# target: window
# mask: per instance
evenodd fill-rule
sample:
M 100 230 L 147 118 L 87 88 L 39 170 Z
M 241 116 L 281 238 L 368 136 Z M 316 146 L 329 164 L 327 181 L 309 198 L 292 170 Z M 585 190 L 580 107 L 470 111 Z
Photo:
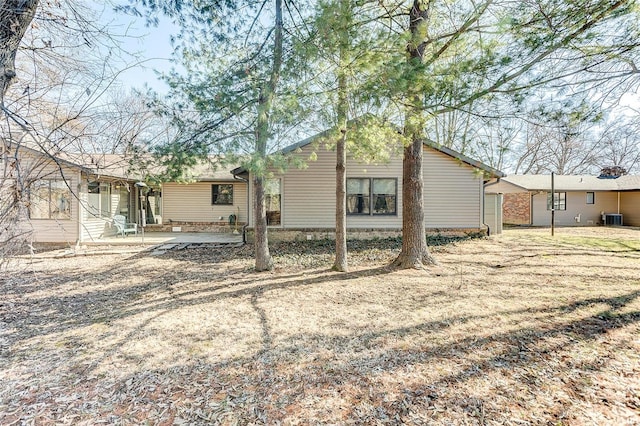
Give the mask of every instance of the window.
M 393 178 L 347 178 L 347 214 L 352 215 L 393 215 L 397 214 L 397 179 Z
M 556 192 L 554 197 L 553 208 L 555 210 L 566 210 L 566 192 Z M 552 210 L 551 197 L 551 193 L 547 193 L 547 210 Z
M 67 184 L 64 180 L 37 180 L 30 186 L 30 204 L 29 211 L 31 219 L 71 219 L 71 192 Z
M 370 214 L 370 179 L 363 179 L 349 178 L 347 181 L 347 200 L 346 202 L 348 214 Z
M 233 205 L 233 184 L 212 184 L 212 205 Z
M 265 179 L 265 203 L 267 223 L 268 226 L 279 225 L 281 224 L 281 180 L 276 178 L 277 179 Z
M 595 204 L 595 193 L 593 192 L 587 192 L 586 195 L 586 204 Z
M 88 187 L 88 217 L 111 217 L 111 183 L 89 182 Z

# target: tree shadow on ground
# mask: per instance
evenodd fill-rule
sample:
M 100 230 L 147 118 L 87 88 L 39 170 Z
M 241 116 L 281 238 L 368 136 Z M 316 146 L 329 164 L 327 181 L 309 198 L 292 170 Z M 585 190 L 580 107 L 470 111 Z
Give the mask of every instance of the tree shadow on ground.
M 190 423 L 285 423 L 306 407 L 313 406 L 319 423 L 392 424 L 429 422 L 504 423 L 510 420 L 512 407 L 501 405 L 475 392 L 473 382 L 490 375 L 517 373 L 505 380 L 506 386 L 494 391 L 501 398 L 526 406 L 526 395 L 539 395 L 546 380 L 561 381 L 566 369 L 575 369 L 579 375 L 595 374 L 607 368 L 607 361 L 564 359 L 566 352 L 584 343 L 596 345 L 611 332 L 640 323 L 640 311 L 627 309 L 640 297 L 640 291 L 630 291 L 610 297 L 588 297 L 557 305 L 471 314 L 460 311 L 448 318 L 402 327 L 353 330 L 336 337 L 310 332 L 280 339 L 274 333 L 279 318 L 263 304 L 265 297 L 278 290 L 301 289 L 331 281 L 343 282 L 389 274 L 389 269 L 380 267 L 344 274 L 331 273 L 325 269 L 279 275 L 248 274 L 237 280 L 225 281 L 194 290 L 178 285 L 186 279 L 181 271 L 159 271 L 134 286 L 121 286 L 74 295 L 57 294 L 32 301 L 15 297 L 17 304 L 1 310 L 12 330 L 1 330 L 7 346 L 24 343 L 35 336 L 44 336 L 94 324 L 130 318 L 143 313 L 149 316 L 118 339 L 86 367 L 78 368 L 68 379 L 81 381 L 88 395 L 76 394 L 69 382 L 51 389 L 52 400 L 69 400 L 71 409 L 79 407 L 80 399 L 89 399 L 94 405 L 80 418 L 113 422 L 133 420 L 121 413 L 133 406 L 148 419 L 160 422 L 178 418 Z M 146 333 L 150 323 L 174 311 L 226 300 L 232 304 L 246 298 L 259 322 L 260 345 L 252 354 L 215 363 L 193 361 L 174 367 L 151 371 L 145 370 L 108 382 L 96 377 L 95 368 L 126 344 Z M 555 322 L 539 322 L 537 326 L 526 325 L 507 331 L 484 329 L 458 336 L 447 333 L 452 327 L 502 316 L 516 320 L 523 315 L 553 317 Z M 559 396 L 539 414 L 540 423 L 555 423 L 566 419 L 569 401 Z M 93 283 L 108 279 L 119 281 L 137 271 L 134 262 L 113 274 L 105 267 L 88 278 Z M 443 336 L 444 341 L 427 339 L 407 348 L 380 343 L 402 339 L 410 341 L 425 334 Z M 58 279 L 79 282 L 87 277 L 79 271 L 64 277 L 48 276 L 39 286 Z M 226 271 L 202 270 L 202 280 L 222 280 Z M 573 392 L 585 392 L 592 384 L 569 378 Z M 20 406 L 24 394 L 15 389 L 14 396 L 4 396 L 5 403 Z M 598 310 L 576 319 L 568 315 L 580 309 Z M 3 357 L 27 358 L 30 354 L 4 351 Z M 50 402 L 41 406 L 56 411 L 61 403 Z M 326 400 L 336 401 L 336 407 L 320 409 Z M 434 373 L 445 362 L 456 367 Z M 76 352 L 81 343 L 70 342 L 70 352 Z M 613 343 L 608 350 L 623 348 L 624 342 Z M 11 420 L 0 415 L 0 424 Z M 34 350 L 28 344 L 23 351 Z M 390 377 L 399 377 L 389 385 Z M 168 293 L 155 298 L 157 292 Z
M 288 340 L 275 344 L 269 312 L 260 306 L 261 290 L 251 293 L 251 305 L 258 312 L 262 329 L 262 346 L 254 355 L 215 363 L 192 363 L 161 370 L 141 371 L 106 385 L 85 370 L 79 376 L 88 377 L 83 386 L 91 395 L 94 411 L 86 414 L 93 420 L 125 421 L 126 408 L 134 406 L 147 420 L 156 422 L 174 420 L 189 423 L 260 423 L 273 424 L 295 420 L 297 412 L 314 405 L 317 423 L 394 424 L 432 422 L 484 424 L 493 422 L 502 423 L 510 421 L 516 413 L 496 399 L 496 395 L 482 395 L 475 391 L 475 382 L 491 375 L 506 375 L 503 385 L 493 390 L 500 398 L 518 406 L 526 406 L 528 400 L 550 390 L 541 388 L 555 381 L 578 396 L 599 385 L 579 378 L 590 377 L 607 368 L 608 360 L 597 358 L 577 360 L 566 356 L 573 346 L 597 343 L 609 333 L 640 322 L 640 311 L 621 312 L 640 297 L 640 290 L 608 298 L 588 298 L 553 307 L 527 310 L 531 315 L 545 313 L 560 317 L 556 323 L 502 332 L 490 332 L 480 336 L 470 335 L 444 342 L 424 342 L 421 346 L 408 349 L 379 347 L 379 339 L 442 332 L 455 323 L 474 319 L 460 315 L 448 322 L 438 321 L 406 327 L 328 338 L 324 335 L 293 336 Z M 559 392 L 532 423 L 581 422 L 580 412 Z M 561 319 L 580 308 L 604 306 L 599 312 L 577 319 Z M 446 362 L 456 367 L 434 374 L 428 374 Z M 51 391 L 52 397 L 64 398 L 65 388 L 59 387 Z M 626 349 L 624 342 L 614 343 L 609 350 Z M 331 400 L 336 406 L 322 409 Z M 388 384 L 388 379 L 395 376 L 399 378 Z M 133 332 L 125 338 L 136 338 Z

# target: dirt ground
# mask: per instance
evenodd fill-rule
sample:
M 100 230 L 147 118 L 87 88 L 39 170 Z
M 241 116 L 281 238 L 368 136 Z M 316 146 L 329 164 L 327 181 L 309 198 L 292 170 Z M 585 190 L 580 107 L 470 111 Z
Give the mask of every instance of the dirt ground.
M 252 273 L 251 248 L 189 249 L 152 256 L 149 251 L 58 257 L 56 252 L 12 261 L 0 276 L 0 424 L 124 424 L 275 424 L 618 425 L 640 425 L 640 230 L 613 228 L 558 229 L 553 239 L 547 230 L 509 229 L 502 236 L 453 242 L 434 240 L 433 250 L 441 265 L 422 270 L 392 271 L 385 267 L 398 251 L 399 241 L 389 240 L 350 244 L 351 273 L 330 272 L 332 243 L 311 241 L 272 246 L 277 267 L 272 273 Z

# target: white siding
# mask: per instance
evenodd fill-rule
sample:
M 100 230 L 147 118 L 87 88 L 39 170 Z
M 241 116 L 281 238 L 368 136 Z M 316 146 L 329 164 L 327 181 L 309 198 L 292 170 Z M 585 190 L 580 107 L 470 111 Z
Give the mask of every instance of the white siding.
M 81 195 L 80 199 L 82 223 L 81 228 L 82 241 L 92 241 L 99 238 L 116 234 L 116 230 L 112 225 L 112 220 L 115 215 L 119 214 L 120 206 L 120 202 L 127 204 L 127 199 L 121 199 L 121 194 L 115 183 L 111 182 L 110 197 L 110 211 L 108 216 L 103 216 L 99 217 L 89 213 L 86 207 L 88 200 L 88 181 L 84 179 L 81 186 Z M 130 185 L 132 191 L 134 191 L 133 185 Z
M 245 222 L 247 218 L 247 184 L 241 181 L 232 181 L 230 182 L 201 182 L 184 184 L 174 183 L 164 183 L 162 189 L 162 217 L 164 223 L 170 223 L 170 220 L 181 222 L 217 222 L 221 219 L 226 222 L 231 214 L 238 214 L 238 207 L 240 211 L 238 222 Z M 233 205 L 211 205 L 211 184 L 233 184 Z

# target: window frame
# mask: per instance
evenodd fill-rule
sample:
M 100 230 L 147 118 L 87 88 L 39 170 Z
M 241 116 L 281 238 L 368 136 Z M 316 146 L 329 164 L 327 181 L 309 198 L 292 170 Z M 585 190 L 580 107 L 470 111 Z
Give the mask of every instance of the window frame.
M 282 227 L 282 203 L 283 183 L 281 178 L 267 178 L 264 183 L 265 195 L 264 193 L 265 199 L 264 203 L 265 205 L 265 212 L 267 220 L 267 227 Z M 278 193 L 271 192 L 271 187 L 276 186 L 272 183 L 277 182 Z M 275 200 L 277 200 L 278 210 L 269 210 L 269 207 L 275 205 Z
M 223 205 L 228 206 L 234 204 L 234 185 L 230 183 L 221 183 L 217 184 L 211 184 L 211 205 L 218 205 L 222 206 Z M 220 187 L 227 186 L 231 189 L 229 196 L 229 202 L 219 202 L 220 196 L 221 194 Z
M 112 214 L 112 186 L 111 182 L 97 181 L 89 181 L 87 184 L 87 206 L 86 210 L 88 219 L 93 218 L 111 218 Z M 90 194 L 96 194 L 98 203 L 96 206 L 91 205 Z M 91 192 L 91 187 L 97 185 L 97 192 Z M 105 200 L 107 205 L 105 209 Z
M 394 177 L 347 177 L 347 190 L 345 193 L 347 203 L 346 214 L 349 216 L 398 216 L 398 178 Z M 369 187 L 367 212 L 350 212 L 348 204 L 349 195 L 348 188 L 348 180 L 353 180 L 368 181 Z M 378 194 L 374 192 L 375 183 L 373 182 L 377 180 L 392 180 L 394 183 L 394 189 L 395 191 L 393 203 L 393 212 L 376 212 L 375 205 Z
M 38 189 L 46 189 L 47 193 L 47 198 L 42 200 L 41 202 L 46 202 L 47 206 L 47 217 L 33 217 L 33 212 L 30 205 L 28 213 L 30 220 L 73 220 L 71 203 L 72 193 L 67 181 L 63 178 L 59 179 L 38 179 L 31 182 L 29 192 L 30 204 L 34 204 L 33 196 L 34 184 L 41 182 L 46 182 L 46 186 L 39 187 Z M 67 197 L 63 198 L 68 205 L 65 211 L 64 217 L 54 217 L 53 198 L 52 183 L 62 183 L 54 189 L 61 189 L 64 191 L 60 194 Z M 60 215 L 61 211 L 56 214 Z
M 553 199 L 553 211 L 566 211 L 566 206 L 567 192 L 561 191 L 557 191 L 552 194 L 555 196 L 557 196 L 558 200 Z M 552 210 L 552 206 L 551 201 L 552 193 L 547 191 L 547 210 L 550 211 Z
M 595 203 L 595 192 L 593 191 L 587 191 L 586 194 L 586 204 L 589 205 L 594 205 Z

